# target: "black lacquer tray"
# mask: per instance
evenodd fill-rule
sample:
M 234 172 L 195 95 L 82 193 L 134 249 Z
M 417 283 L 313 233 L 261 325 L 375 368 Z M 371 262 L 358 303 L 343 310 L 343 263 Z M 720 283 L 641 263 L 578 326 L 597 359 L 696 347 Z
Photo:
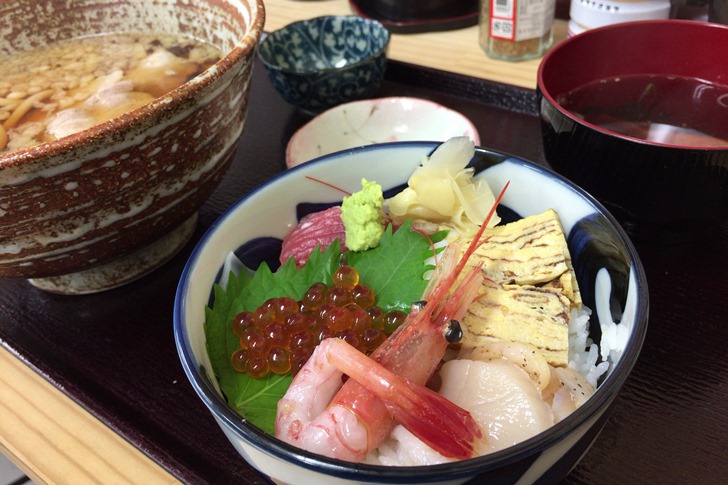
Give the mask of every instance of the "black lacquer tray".
M 373 2 L 369 0 L 350 0 L 350 4 L 352 8 L 358 15 L 377 20 L 387 27 L 387 29 L 394 33 L 416 33 L 451 30 L 472 26 L 478 23 L 479 15 L 478 3 L 476 3 L 471 7 L 460 9 L 448 15 L 435 16 L 415 18 L 391 18 L 378 12 Z
M 309 119 L 284 103 L 273 90 L 259 64 L 255 69 L 248 119 L 236 158 L 224 182 L 200 211 L 200 224 L 193 240 L 173 260 L 149 276 L 120 289 L 90 296 L 66 297 L 43 293 L 22 280 L 0 280 L 0 342 L 69 396 L 185 483 L 268 483 L 237 455 L 186 379 L 176 353 L 172 331 L 172 307 L 178 279 L 196 240 L 225 208 L 255 186 L 285 168 L 284 148 L 291 135 Z M 648 276 L 651 303 L 649 331 L 641 356 L 617 401 L 601 436 L 564 483 L 575 484 L 652 483 L 721 483 L 728 474 L 724 450 L 728 442 L 728 368 L 724 361 L 728 331 L 728 306 L 724 305 L 728 287 L 728 226 L 718 228 L 716 238 L 673 247 L 636 242 Z M 391 61 L 380 96 L 406 95 L 427 98 L 466 114 L 478 128 L 483 146 L 508 153 L 545 165 L 534 91 L 441 72 Z

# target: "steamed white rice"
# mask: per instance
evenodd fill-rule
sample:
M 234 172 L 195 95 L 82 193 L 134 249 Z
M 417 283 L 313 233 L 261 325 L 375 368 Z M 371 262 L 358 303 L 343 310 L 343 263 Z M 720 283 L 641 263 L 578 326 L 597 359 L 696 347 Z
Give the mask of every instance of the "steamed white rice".
M 609 363 L 605 361 L 597 364 L 600 352 L 599 347 L 589 336 L 589 321 L 591 314 L 591 310 L 582 304 L 581 310 L 573 309 L 571 313 L 569 327 L 569 361 L 568 366 L 583 376 L 596 388 L 597 384 L 599 378 L 606 373 L 609 367 Z

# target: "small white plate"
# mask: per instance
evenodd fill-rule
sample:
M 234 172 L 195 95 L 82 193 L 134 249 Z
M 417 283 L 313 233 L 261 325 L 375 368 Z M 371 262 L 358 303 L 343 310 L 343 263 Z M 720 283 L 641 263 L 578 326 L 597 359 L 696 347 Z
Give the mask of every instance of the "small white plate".
M 470 120 L 458 112 L 428 100 L 409 97 L 387 97 L 350 102 L 330 109 L 314 118 L 295 133 L 289 141 L 286 152 L 286 163 L 289 168 L 326 154 L 354 147 L 386 142 L 401 141 L 443 141 L 456 136 L 469 136 L 477 146 L 480 142 L 479 134 Z

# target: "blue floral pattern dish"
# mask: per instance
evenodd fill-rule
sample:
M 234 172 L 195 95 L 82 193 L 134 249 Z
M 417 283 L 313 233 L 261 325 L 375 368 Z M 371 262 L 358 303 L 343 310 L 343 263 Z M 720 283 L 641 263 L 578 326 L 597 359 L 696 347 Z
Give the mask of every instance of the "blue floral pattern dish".
M 378 21 L 354 16 L 325 16 L 293 23 L 268 35 L 261 44 L 258 53 L 259 58 L 264 65 L 271 83 L 284 99 L 305 112 L 316 113 L 345 102 L 369 97 L 375 94 L 383 79 L 387 60 L 386 53 L 390 37 L 389 31 Z

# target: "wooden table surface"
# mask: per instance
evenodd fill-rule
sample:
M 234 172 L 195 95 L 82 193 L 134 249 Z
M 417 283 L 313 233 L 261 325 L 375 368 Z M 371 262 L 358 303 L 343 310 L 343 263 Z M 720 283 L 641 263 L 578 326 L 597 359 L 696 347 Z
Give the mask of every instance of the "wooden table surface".
M 55 383 L 49 382 L 34 369 L 0 345 L 0 451 L 7 455 L 38 483 L 80 484 L 89 483 L 132 483 L 137 484 L 178 483 L 177 479 L 145 454 L 74 401 Z M 451 31 L 393 35 L 389 53 L 392 59 L 529 89 L 535 88 L 539 60 L 511 63 L 489 59 L 478 47 L 476 26 Z M 348 0 L 266 0 L 266 31 L 274 30 L 292 21 L 324 14 L 353 14 Z M 565 23 L 558 20 L 555 29 L 557 42 L 565 37 Z M 653 255 L 651 263 L 656 268 L 662 260 Z M 645 461 L 645 467 L 654 466 Z M 659 448 L 664 443 L 654 443 Z M 701 270 L 708 273 L 710 267 Z
M 469 27 L 443 32 L 433 32 L 409 34 L 396 34 L 392 36 L 389 51 L 389 57 L 401 61 L 517 86 L 536 89 L 536 74 L 541 59 L 535 59 L 519 62 L 508 62 L 491 59 L 481 49 L 478 42 L 478 26 Z M 348 0 L 293 1 L 289 0 L 265 0 L 267 16 L 266 23 L 266 30 L 271 31 L 279 28 L 293 21 L 325 14 L 347 15 L 353 12 Z M 554 43 L 566 38 L 566 22 L 557 19 L 554 29 Z

